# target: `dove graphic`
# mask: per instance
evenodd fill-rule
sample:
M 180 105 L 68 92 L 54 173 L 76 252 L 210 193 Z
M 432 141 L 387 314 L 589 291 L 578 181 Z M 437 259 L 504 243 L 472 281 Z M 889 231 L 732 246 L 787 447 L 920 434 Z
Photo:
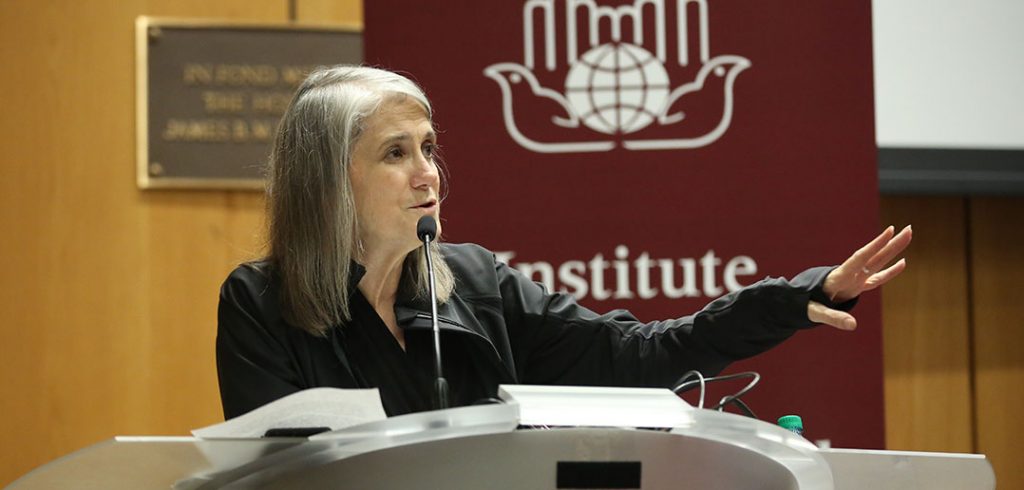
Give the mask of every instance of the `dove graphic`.
M 526 136 L 519 128 L 515 120 L 514 97 L 529 96 L 553 101 L 563 115 L 555 115 L 550 119 L 555 125 L 565 128 L 578 128 L 580 122 L 564 95 L 554 90 L 541 86 L 532 72 L 524 66 L 514 63 L 499 63 L 484 68 L 484 74 L 498 83 L 502 94 L 502 106 L 505 126 L 510 136 L 523 147 L 536 152 L 551 153 L 586 152 L 607 151 L 614 148 L 615 141 L 588 141 L 548 143 L 537 141 Z M 514 90 L 519 86 L 525 83 L 529 90 Z
M 671 125 L 683 120 L 685 115 L 680 112 L 671 113 L 672 106 L 685 96 L 701 91 L 710 77 L 724 77 L 722 94 L 723 106 L 722 116 L 718 124 L 709 132 L 700 136 L 688 138 L 641 140 L 628 140 L 623 142 L 624 147 L 631 150 L 689 149 L 705 146 L 720 138 L 728 128 L 732 118 L 734 102 L 733 88 L 738 75 L 753 64 L 744 57 L 732 55 L 723 55 L 713 58 L 704 64 L 694 80 L 678 87 L 670 93 L 658 122 L 663 125 Z

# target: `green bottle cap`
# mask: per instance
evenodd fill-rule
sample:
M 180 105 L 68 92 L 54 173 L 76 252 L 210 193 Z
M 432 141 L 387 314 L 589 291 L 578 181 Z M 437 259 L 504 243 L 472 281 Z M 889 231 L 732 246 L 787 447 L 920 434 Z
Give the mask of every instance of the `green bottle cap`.
M 803 428 L 803 425 L 801 417 L 797 415 L 786 415 L 778 418 L 778 425 L 786 429 L 794 431 L 798 431 L 802 432 Z

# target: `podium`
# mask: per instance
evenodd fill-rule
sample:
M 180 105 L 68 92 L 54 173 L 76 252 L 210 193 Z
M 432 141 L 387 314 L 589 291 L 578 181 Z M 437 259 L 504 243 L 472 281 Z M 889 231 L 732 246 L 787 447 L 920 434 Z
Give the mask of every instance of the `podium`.
M 222 439 L 206 440 L 189 437 L 120 437 L 91 446 L 44 465 L 14 482 L 10 488 L 21 490 L 44 488 L 173 488 L 177 489 L 334 488 L 385 489 L 408 488 L 539 489 L 620 488 L 637 489 L 717 488 L 824 489 L 995 489 L 994 471 L 984 455 L 832 449 L 820 449 L 798 435 L 769 423 L 737 415 L 691 407 L 667 390 L 505 386 L 501 394 L 509 403 L 456 408 L 406 415 L 305 438 Z

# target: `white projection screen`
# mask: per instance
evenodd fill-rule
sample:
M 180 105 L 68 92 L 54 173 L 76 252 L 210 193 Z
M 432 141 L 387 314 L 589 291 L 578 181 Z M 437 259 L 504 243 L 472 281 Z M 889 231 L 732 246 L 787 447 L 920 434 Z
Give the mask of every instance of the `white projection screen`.
M 876 136 L 879 149 L 879 177 L 883 194 L 1024 194 L 1024 2 L 1017 0 L 874 0 L 873 17 Z

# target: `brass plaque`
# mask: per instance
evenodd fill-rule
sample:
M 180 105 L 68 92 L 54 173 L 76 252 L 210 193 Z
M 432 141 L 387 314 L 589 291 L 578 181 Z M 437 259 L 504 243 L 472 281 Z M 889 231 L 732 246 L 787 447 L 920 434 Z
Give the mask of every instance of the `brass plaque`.
M 137 60 L 137 179 L 140 188 L 189 188 L 262 189 L 264 168 L 278 123 L 296 87 L 312 69 L 318 66 L 346 63 L 357 64 L 362 61 L 362 34 L 355 27 L 287 24 L 280 25 L 206 22 L 138 17 L 136 24 Z

